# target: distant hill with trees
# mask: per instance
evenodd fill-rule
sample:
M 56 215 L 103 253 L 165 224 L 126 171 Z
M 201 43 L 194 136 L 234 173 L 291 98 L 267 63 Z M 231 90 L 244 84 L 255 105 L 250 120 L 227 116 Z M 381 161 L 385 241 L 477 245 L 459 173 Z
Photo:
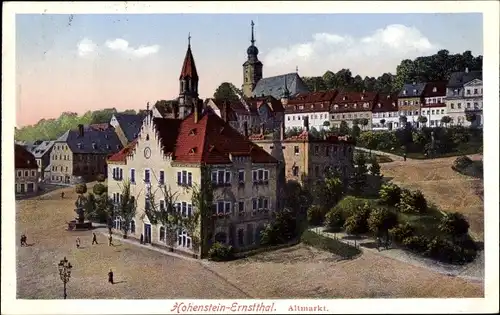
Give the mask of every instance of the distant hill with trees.
M 331 89 L 344 89 L 352 91 L 376 91 L 386 93 L 399 91 L 405 82 L 423 82 L 447 80 L 452 72 L 463 71 L 467 68 L 471 71 L 476 70 L 482 70 L 482 56 L 473 56 L 469 50 L 461 54 L 451 54 L 446 50 L 440 50 L 435 55 L 419 57 L 413 60 L 405 59 L 397 66 L 396 74 L 385 73 L 378 77 L 362 77 L 358 75 L 354 76 L 349 69 L 342 69 L 335 73 L 329 70 L 322 76 L 302 78 L 311 91 L 319 91 Z M 74 128 L 79 124 L 93 124 L 109 122 L 113 114 L 118 112 L 114 107 L 95 111 L 89 111 L 81 116 L 73 112 L 63 112 L 59 118 L 53 119 L 41 119 L 37 124 L 15 129 L 15 139 L 27 141 L 56 139 L 69 129 Z M 235 91 L 240 91 L 232 83 L 224 82 L 215 91 L 214 98 L 225 98 L 233 100 L 237 99 Z M 136 110 L 127 110 L 123 113 L 136 113 Z M 168 103 L 164 99 L 159 104 Z

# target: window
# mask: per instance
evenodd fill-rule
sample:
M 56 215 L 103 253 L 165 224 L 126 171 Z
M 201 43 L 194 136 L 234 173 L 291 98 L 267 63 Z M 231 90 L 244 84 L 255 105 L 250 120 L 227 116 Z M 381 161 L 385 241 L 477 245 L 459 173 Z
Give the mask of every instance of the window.
M 451 109 L 454 109 L 454 103 L 451 103 L 450 105 Z
M 292 168 L 292 172 L 293 176 L 299 176 L 299 167 L 297 166 L 293 166 Z
M 165 211 L 165 200 L 159 200 L 159 207 L 160 211 Z
M 166 233 L 165 227 L 161 226 L 160 225 L 159 232 L 159 240 L 163 242 L 166 241 L 166 235 L 165 231 Z
M 144 182 L 146 183 L 150 183 L 150 171 L 151 170 L 147 169 L 145 170 L 144 171 Z
M 230 185 L 231 183 L 231 172 L 226 170 L 220 170 L 216 171 L 213 171 L 212 174 L 212 183 L 215 185 L 220 185 L 218 186 L 226 185 Z
M 151 209 L 151 203 L 149 197 L 145 197 L 145 208 L 147 211 Z
M 253 200 L 252 198 L 252 215 L 253 215 L 257 212 L 258 206 L 258 201 L 255 197 Z
M 178 237 L 178 246 L 181 247 L 187 248 L 191 248 L 191 238 L 187 232 L 186 230 L 179 232 Z
M 431 113 L 434 114 L 435 114 L 435 110 L 432 110 Z
M 294 146 L 294 151 L 295 155 L 298 155 L 299 153 L 299 146 Z
M 267 182 L 269 179 L 269 171 L 264 169 L 259 169 L 255 170 L 252 170 L 252 178 L 254 183 L 258 182 L 267 183 Z
M 241 183 L 239 184 L 244 183 L 245 179 L 245 171 L 243 170 L 239 170 L 238 173 L 238 182 Z
M 319 175 L 319 166 L 316 165 L 315 168 L 315 176 L 318 177 Z
M 159 173 L 159 184 L 162 185 L 165 183 L 165 175 L 163 170 L 162 169 Z
M 131 169 L 130 172 L 130 180 L 132 184 L 135 184 L 135 169 Z
M 315 149 L 314 151 L 316 155 L 319 153 L 319 146 L 317 145 L 316 144 Z
M 213 205 L 215 205 L 215 213 L 218 215 L 230 214 L 231 212 L 231 202 L 225 201 L 219 201 Z
M 29 176 L 29 171 L 25 171 L 25 174 L 24 174 L 26 177 Z
M 474 105 L 474 109 L 479 109 L 479 106 L 477 102 L 475 102 Z
M 244 240 L 244 231 L 243 229 L 239 229 L 238 232 L 238 245 L 241 247 L 245 245 Z
M 471 90 L 469 89 L 466 90 L 467 95 L 471 95 Z
M 192 186 L 192 173 L 190 172 L 184 171 L 180 171 L 178 172 L 177 173 L 177 181 L 178 185 L 183 186 Z
M 461 109 L 461 103 L 458 103 L 457 107 L 459 108 L 457 109 Z
M 330 147 L 328 146 L 326 147 L 325 148 L 325 155 L 328 156 L 330 155 Z
M 132 220 L 130 223 L 130 232 L 133 234 L 135 234 L 135 220 Z
M 444 109 L 441 109 L 441 114 L 444 114 Z
M 245 209 L 244 205 L 245 205 L 244 201 L 239 201 L 238 204 L 238 211 L 240 215 L 243 215 L 245 211 Z
M 252 201 L 252 211 L 253 213 L 257 211 L 269 210 L 269 199 L 265 197 L 260 197 L 258 198 L 253 198 Z

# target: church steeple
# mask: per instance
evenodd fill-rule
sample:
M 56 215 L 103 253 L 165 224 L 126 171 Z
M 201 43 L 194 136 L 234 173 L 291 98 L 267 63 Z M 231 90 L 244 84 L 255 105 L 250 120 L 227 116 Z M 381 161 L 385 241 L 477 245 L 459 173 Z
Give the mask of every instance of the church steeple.
M 180 76 L 179 81 L 179 118 L 183 119 L 189 114 L 192 108 L 193 102 L 197 102 L 198 96 L 198 83 L 199 79 L 191 49 L 191 36 L 189 32 L 188 39 L 188 46 L 187 50 L 182 67 Z
M 259 50 L 255 45 L 254 27 L 255 25 L 253 21 L 251 21 L 251 44 L 247 50 L 247 61 L 243 65 L 244 76 L 243 81 L 242 89 L 245 97 L 252 97 L 252 92 L 255 87 L 257 83 L 262 77 L 262 70 L 263 64 L 258 59 Z

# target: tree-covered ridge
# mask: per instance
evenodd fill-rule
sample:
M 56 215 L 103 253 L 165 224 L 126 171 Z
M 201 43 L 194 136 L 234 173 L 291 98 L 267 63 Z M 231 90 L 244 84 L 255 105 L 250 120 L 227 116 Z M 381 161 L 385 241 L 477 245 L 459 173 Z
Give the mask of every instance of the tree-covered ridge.
M 349 69 L 343 69 L 335 73 L 327 70 L 323 76 L 302 78 L 311 91 L 322 91 L 332 89 L 343 89 L 360 92 L 364 90 L 369 91 L 375 91 L 384 93 L 395 92 L 399 92 L 404 83 L 418 82 L 447 81 L 453 72 L 463 71 L 467 68 L 471 71 L 478 70 L 482 70 L 482 55 L 474 57 L 469 50 L 461 54 L 450 54 L 448 50 L 440 50 L 435 55 L 419 57 L 413 60 L 405 59 L 397 67 L 395 75 L 390 73 L 385 73 L 377 78 L 367 76 L 363 78 L 359 75 L 353 76 Z

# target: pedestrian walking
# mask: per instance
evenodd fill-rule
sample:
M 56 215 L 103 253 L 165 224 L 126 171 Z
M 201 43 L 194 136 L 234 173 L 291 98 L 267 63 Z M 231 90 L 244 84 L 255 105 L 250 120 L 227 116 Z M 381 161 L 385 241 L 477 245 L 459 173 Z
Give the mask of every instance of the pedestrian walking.
M 380 251 L 381 244 L 381 240 L 380 237 L 377 237 L 377 250 Z
M 405 152 L 403 155 L 404 161 L 408 160 L 407 159 L 407 156 Z
M 114 275 L 112 270 L 110 268 L 110 271 L 108 273 L 108 282 L 112 284 L 114 284 L 114 280 L 113 277 Z
M 78 250 L 80 247 L 80 239 L 78 236 L 76 239 L 76 246 Z
M 64 192 L 61 192 L 61 199 L 64 199 L 64 194 L 65 196 Z
M 27 238 L 23 233 L 20 238 L 21 246 L 26 246 L 27 244 Z
M 141 232 L 140 239 L 140 244 L 143 244 L 144 242 L 144 237 L 142 233 Z
M 112 242 L 112 235 L 109 235 L 108 241 L 109 239 L 109 244 L 107 245 L 111 246 L 113 245 Z
M 93 232 L 92 246 L 93 245 L 95 244 L 93 243 L 98 244 L 97 239 L 95 232 Z

